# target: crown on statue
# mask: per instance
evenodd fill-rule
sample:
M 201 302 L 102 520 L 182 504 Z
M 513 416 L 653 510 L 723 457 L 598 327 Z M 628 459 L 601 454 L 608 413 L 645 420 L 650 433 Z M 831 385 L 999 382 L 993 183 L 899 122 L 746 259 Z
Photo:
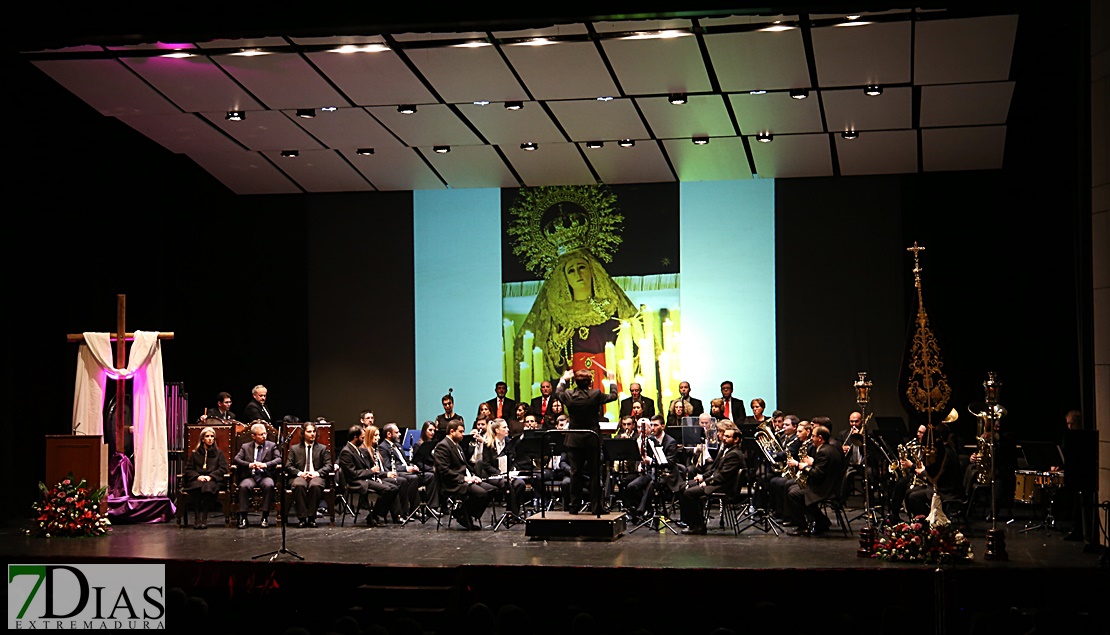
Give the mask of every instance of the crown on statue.
M 544 238 L 555 247 L 556 254 L 560 256 L 585 246 L 589 229 L 589 219 L 586 213 L 577 210 L 568 212 L 563 211 L 563 204 L 558 204 L 559 213 L 544 225 L 543 230 Z

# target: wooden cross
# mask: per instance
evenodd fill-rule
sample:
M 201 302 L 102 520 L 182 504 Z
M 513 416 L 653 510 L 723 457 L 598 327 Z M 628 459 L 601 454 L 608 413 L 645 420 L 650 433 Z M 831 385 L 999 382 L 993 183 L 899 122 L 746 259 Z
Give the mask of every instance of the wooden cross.
M 117 325 L 116 332 L 110 334 L 111 340 L 116 342 L 116 352 L 115 357 L 117 369 L 121 371 L 126 370 L 127 341 L 134 340 L 135 334 L 126 332 L 126 294 L 117 294 Z M 124 452 L 125 434 L 124 407 L 125 391 L 125 382 L 122 378 L 116 381 L 115 431 L 117 452 Z M 67 341 L 74 342 L 81 342 L 85 339 L 82 333 L 76 334 L 67 334 Z M 174 338 L 174 332 L 159 332 L 158 340 L 169 340 Z

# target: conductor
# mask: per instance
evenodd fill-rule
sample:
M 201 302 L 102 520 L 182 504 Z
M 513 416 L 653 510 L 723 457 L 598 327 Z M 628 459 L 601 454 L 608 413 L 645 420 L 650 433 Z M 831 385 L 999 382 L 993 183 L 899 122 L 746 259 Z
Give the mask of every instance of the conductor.
M 555 392 L 556 396 L 565 406 L 570 417 L 572 430 L 587 430 L 600 435 L 599 419 L 602 407 L 608 402 L 615 401 L 618 397 L 614 374 L 607 370 L 606 377 L 610 384 L 608 394 L 592 387 L 592 372 L 586 368 L 575 371 L 567 370 L 560 379 Z M 570 478 L 570 491 L 566 510 L 576 515 L 581 509 L 581 492 L 586 474 L 596 478 L 600 463 L 600 449 L 592 434 L 571 432 L 566 433 L 565 442 Z M 591 488 L 591 513 L 604 513 L 600 499 L 600 488 Z M 569 381 L 574 378 L 575 388 L 568 391 Z

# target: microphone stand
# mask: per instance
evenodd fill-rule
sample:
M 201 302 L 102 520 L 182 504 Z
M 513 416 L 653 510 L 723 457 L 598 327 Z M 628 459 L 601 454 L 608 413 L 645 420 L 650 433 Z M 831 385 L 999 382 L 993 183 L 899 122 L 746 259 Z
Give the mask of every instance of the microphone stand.
M 271 562 L 276 559 L 278 555 L 285 554 L 291 555 L 301 560 L 305 559 L 292 550 L 287 549 L 287 524 L 286 501 L 285 497 L 287 476 L 284 463 L 288 461 L 288 450 L 289 438 L 286 434 L 286 421 L 283 417 L 279 429 L 278 446 L 281 453 L 282 461 L 279 465 L 280 477 L 281 516 L 286 518 L 277 518 L 280 523 L 281 544 L 280 549 L 252 556 L 252 560 L 269 556 Z

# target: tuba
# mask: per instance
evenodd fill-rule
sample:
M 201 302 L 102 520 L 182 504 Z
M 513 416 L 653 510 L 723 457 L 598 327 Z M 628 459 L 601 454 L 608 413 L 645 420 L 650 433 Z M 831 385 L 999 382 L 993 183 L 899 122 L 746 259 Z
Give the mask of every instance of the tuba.
M 773 430 L 769 424 L 765 422 L 758 424 L 755 434 L 755 439 L 760 448 L 763 452 L 770 466 L 777 472 L 782 472 L 782 467 L 776 457 L 784 453 L 784 451 L 774 434 Z

